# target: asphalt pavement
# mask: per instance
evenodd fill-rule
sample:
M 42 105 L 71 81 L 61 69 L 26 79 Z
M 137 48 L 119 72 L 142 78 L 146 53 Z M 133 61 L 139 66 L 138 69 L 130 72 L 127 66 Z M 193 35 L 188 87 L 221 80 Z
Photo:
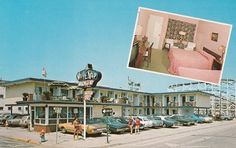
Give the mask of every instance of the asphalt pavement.
M 106 142 L 106 135 L 89 137 L 85 140 L 79 139 L 74 140 L 72 134 L 66 134 L 58 133 L 58 140 L 56 144 L 56 133 L 47 133 L 46 136 L 47 142 L 40 144 L 39 141 L 39 134 L 35 132 L 30 132 L 25 129 L 19 128 L 10 128 L 0 127 L 0 136 L 10 137 L 17 140 L 21 144 L 23 140 L 27 146 L 42 147 L 68 147 L 72 148 L 81 147 L 85 148 L 86 147 L 100 148 L 109 147 L 122 148 L 126 147 L 133 148 L 131 147 L 140 148 L 177 148 L 236 148 L 236 120 L 231 121 L 219 121 L 208 124 L 200 124 L 192 126 L 180 126 L 172 128 L 163 128 L 155 129 L 141 130 L 141 133 L 136 135 L 127 133 L 123 134 L 111 134 L 109 137 L 109 143 Z M 13 143 L 9 142 L 8 146 L 13 145 L 15 141 Z M 1 143 L 5 140 L 0 140 Z

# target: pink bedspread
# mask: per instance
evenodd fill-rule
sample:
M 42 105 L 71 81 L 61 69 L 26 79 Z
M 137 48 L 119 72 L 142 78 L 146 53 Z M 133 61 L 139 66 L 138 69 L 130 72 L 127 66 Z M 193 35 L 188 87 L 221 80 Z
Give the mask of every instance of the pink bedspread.
M 190 51 L 182 49 L 174 48 L 175 49 L 170 49 L 168 55 L 170 61 L 170 65 L 168 69 L 168 70 L 171 74 L 175 74 L 178 75 L 177 69 L 179 68 L 177 67 L 185 67 L 202 69 L 206 69 L 211 70 L 214 58 L 214 57 L 207 53 L 202 50 L 200 51 Z
M 205 81 L 215 83 L 219 83 L 220 76 L 221 72 L 221 70 L 213 70 L 199 69 L 183 67 L 179 67 L 178 70 L 179 77 L 180 76 L 191 78 L 193 79 Z

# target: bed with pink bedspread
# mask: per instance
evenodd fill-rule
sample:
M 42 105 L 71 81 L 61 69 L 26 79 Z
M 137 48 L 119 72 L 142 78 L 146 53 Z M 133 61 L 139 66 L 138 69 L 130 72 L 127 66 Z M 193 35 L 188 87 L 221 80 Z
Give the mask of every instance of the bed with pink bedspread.
M 168 71 L 172 74 L 178 75 L 178 68 L 181 67 L 195 68 L 200 69 L 204 69 L 208 70 L 212 69 L 212 66 L 214 58 L 213 56 L 202 50 L 196 51 L 185 50 L 176 48 L 171 48 L 169 51 L 168 56 L 170 61 L 170 65 L 168 69 Z
M 179 76 L 181 76 L 190 78 L 199 80 L 206 81 L 214 83 L 219 83 L 220 78 L 221 70 L 214 70 L 200 69 L 184 67 L 178 67 L 178 68 L 177 72 Z

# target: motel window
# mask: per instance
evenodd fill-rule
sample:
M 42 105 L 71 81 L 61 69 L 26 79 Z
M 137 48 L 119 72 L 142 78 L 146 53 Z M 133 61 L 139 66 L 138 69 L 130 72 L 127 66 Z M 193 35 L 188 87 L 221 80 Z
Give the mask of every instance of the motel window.
M 54 109 L 54 107 L 49 107 L 49 118 L 56 118 L 56 113 Z
M 28 107 L 25 107 L 25 110 L 28 111 Z
M 126 93 L 121 93 L 121 97 L 125 97 L 126 95 Z
M 192 101 L 196 101 L 194 99 L 194 96 L 189 96 L 189 99 L 192 103 Z
M 0 94 L 0 99 L 3 99 L 4 97 L 4 95 L 2 94 Z
M 22 108 L 20 107 L 18 107 L 18 109 L 20 112 Z
M 68 96 L 68 90 L 64 89 L 61 90 L 61 95 L 64 96 Z
M 100 93 L 100 96 L 103 96 L 103 93 Z
M 108 91 L 108 97 L 112 97 L 113 93 L 112 91 Z
M 155 109 L 152 109 L 152 114 L 155 114 Z
M 142 110 L 140 108 L 139 110 L 139 114 L 142 114 Z
M 41 95 L 42 93 L 42 87 L 36 87 L 35 90 L 36 95 Z
M 49 107 L 49 118 L 56 118 L 57 116 L 56 111 L 55 113 L 54 107 Z M 67 108 L 65 107 L 61 107 L 62 109 L 60 115 L 59 113 L 59 118 L 67 118 Z
M 54 92 L 53 88 L 50 88 L 50 93 L 53 94 L 54 94 Z
M 83 120 L 83 107 L 69 107 L 69 112 L 68 113 L 69 119 L 74 119 L 72 118 L 77 117 L 81 120 Z M 92 114 L 91 116 L 92 112 L 92 108 L 91 107 L 87 107 L 86 110 L 86 118 L 91 118 Z
M 11 107 L 8 107 L 8 110 L 11 110 Z
M 116 95 L 115 93 L 115 99 L 119 98 L 118 97 L 117 93 Z
M 0 111 L 4 110 L 3 109 L 3 107 L 0 107 Z
M 60 118 L 67 118 L 67 107 L 62 107 L 61 114 L 60 113 Z
M 45 107 L 36 107 L 36 118 L 45 118 Z

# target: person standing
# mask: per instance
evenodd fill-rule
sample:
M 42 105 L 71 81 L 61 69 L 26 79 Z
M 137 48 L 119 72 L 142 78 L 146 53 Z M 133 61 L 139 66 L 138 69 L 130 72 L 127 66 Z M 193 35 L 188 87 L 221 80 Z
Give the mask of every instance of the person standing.
M 77 135 L 77 139 L 79 139 L 79 135 L 81 131 L 80 122 L 78 118 L 75 118 L 73 122 L 74 128 L 74 138 L 75 140 L 75 135 Z
M 136 117 L 135 124 L 135 134 L 139 134 L 140 132 L 139 133 L 140 125 L 140 120 L 137 118 Z
M 130 134 L 134 133 L 133 132 L 133 128 L 135 124 L 135 122 L 132 116 L 131 116 L 128 123 L 130 130 Z

